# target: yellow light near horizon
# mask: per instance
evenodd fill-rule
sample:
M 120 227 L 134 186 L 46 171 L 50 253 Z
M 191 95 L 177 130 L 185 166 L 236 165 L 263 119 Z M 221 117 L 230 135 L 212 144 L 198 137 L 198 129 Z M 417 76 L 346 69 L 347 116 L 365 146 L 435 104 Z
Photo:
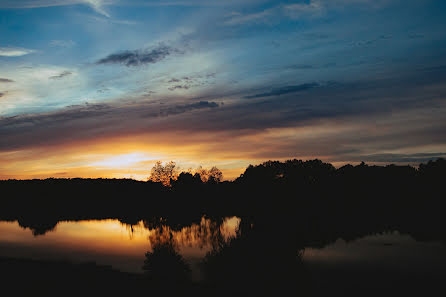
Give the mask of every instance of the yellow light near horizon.
M 123 168 L 128 168 L 133 166 L 139 163 L 143 162 L 156 160 L 157 158 L 141 153 L 131 153 L 127 154 L 116 155 L 109 157 L 97 162 L 90 164 L 90 166 L 95 167 L 105 167 L 118 169 Z

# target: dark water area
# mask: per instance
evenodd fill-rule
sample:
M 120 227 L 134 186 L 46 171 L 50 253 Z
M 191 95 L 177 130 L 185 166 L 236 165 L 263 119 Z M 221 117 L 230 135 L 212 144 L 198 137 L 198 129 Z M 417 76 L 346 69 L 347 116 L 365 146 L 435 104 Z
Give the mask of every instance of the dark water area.
M 163 224 L 155 226 L 143 221 L 133 225 L 123 223 L 116 219 L 69 221 L 58 222 L 54 228 L 42 234 L 37 234 L 27 227 L 21 227 L 17 221 L 0 221 L 0 268 L 7 267 L 10 259 L 22 259 L 22 273 L 26 273 L 33 260 L 37 262 L 39 267 L 53 263 L 70 263 L 66 265 L 90 265 L 94 267 L 104 267 L 112 271 L 144 278 L 147 252 L 152 253 L 159 247 L 171 246 L 188 267 L 191 281 L 199 286 L 205 285 L 210 279 L 217 278 L 213 283 L 246 281 L 245 288 L 244 294 L 250 294 L 254 285 L 262 287 L 264 283 L 255 284 L 257 281 L 274 282 L 273 290 L 260 292 L 273 294 L 279 284 L 283 288 L 282 294 L 293 296 L 356 296 L 359 291 L 361 296 L 415 296 L 419 294 L 425 296 L 438 296 L 435 292 L 445 292 L 446 270 L 446 244 L 441 241 L 418 241 L 408 234 L 393 231 L 359 236 L 353 240 L 336 239 L 321 246 L 316 246 L 306 243 L 295 234 L 289 233 L 290 229 L 271 226 L 259 231 L 251 224 L 244 224 L 243 219 L 229 216 L 216 222 L 203 216 L 199 222 L 175 229 Z M 223 285 L 217 292 L 228 293 Z M 124 277 L 119 274 L 118 283 Z M 255 275 L 250 281 L 248 274 Z M 174 279 L 172 285 L 179 281 Z
M 321 249 L 305 249 L 305 258 L 312 280 L 312 288 L 314 296 L 353 296 L 357 295 L 366 296 L 439 296 L 446 292 L 445 282 L 446 278 L 446 244 L 439 242 L 418 242 L 408 235 L 403 235 L 396 231 L 383 234 L 369 236 L 350 242 L 339 240 Z
M 248 169 L 240 178 L 232 182 L 202 182 L 200 178 L 183 172 L 168 187 L 158 183 L 127 180 L 108 180 L 58 179 L 23 181 L 0 181 L 0 187 L 5 195 L 1 197 L 0 218 L 0 269 L 2 285 L 23 295 L 30 287 L 39 295 L 103 295 L 224 296 L 446 296 L 446 191 L 443 180 L 446 175 L 446 161 L 440 160 L 415 168 L 407 166 L 346 166 L 339 169 L 317 160 L 304 162 L 292 160 L 285 162 L 268 162 Z

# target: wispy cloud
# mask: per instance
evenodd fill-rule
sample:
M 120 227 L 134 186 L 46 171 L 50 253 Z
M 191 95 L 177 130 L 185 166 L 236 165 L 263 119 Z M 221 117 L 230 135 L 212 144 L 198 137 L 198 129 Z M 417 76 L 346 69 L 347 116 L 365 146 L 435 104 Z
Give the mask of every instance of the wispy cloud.
M 164 59 L 172 53 L 178 51 L 171 47 L 161 44 L 156 47 L 152 49 L 142 50 L 131 50 L 123 51 L 118 53 L 112 54 L 96 62 L 98 64 L 123 64 L 127 66 L 138 66 L 146 64 L 153 64 L 158 62 Z
M 290 17 L 294 19 L 302 17 L 309 17 L 319 15 L 322 13 L 325 8 L 323 1 L 319 0 L 311 0 L 310 2 L 306 3 L 300 3 L 292 4 L 284 6 L 285 14 Z
M 72 40 L 52 40 L 50 43 L 51 46 L 55 46 L 59 47 L 68 48 L 75 46 L 76 44 L 77 43 Z
M 107 17 L 110 17 L 110 15 L 104 8 L 104 7 L 109 1 L 108 2 L 103 0 L 83 0 L 86 4 L 90 5 L 96 12 Z
M 276 96 L 298 92 L 309 90 L 316 87 L 320 86 L 320 84 L 318 83 L 312 82 L 314 83 L 308 83 L 297 85 L 287 86 L 279 88 L 274 89 L 269 92 L 252 95 L 248 96 L 243 97 L 247 99 L 258 98 Z
M 229 18 L 222 24 L 227 25 L 238 25 L 254 23 L 267 23 L 271 21 L 271 19 L 278 18 L 283 18 L 298 19 L 318 17 L 324 16 L 327 11 L 338 10 L 353 5 L 360 5 L 366 7 L 378 8 L 394 0 L 317 0 L 311 0 L 307 1 L 301 1 L 300 3 L 286 4 L 282 4 L 260 11 L 248 13 L 233 12 L 225 17 Z
M 407 163 L 411 164 L 416 163 L 422 163 L 426 162 L 440 158 L 446 158 L 446 153 L 442 152 L 436 152 L 432 153 L 415 153 L 411 154 L 395 153 L 372 154 L 370 155 L 348 156 L 349 155 L 339 158 L 339 161 L 354 161 L 359 162 L 361 161 L 368 162 L 393 163 Z
M 229 19 L 224 22 L 225 25 L 238 25 L 248 23 L 264 22 L 269 16 L 273 15 L 274 10 L 264 10 L 264 11 L 248 14 L 233 13 Z
M 49 77 L 49 79 L 61 79 L 70 75 L 72 75 L 72 72 L 68 71 L 65 71 L 57 75 Z
M 89 6 L 98 13 L 107 17 L 110 17 L 109 13 L 105 10 L 105 6 L 115 3 L 117 1 L 109 0 L 2 0 L 0 3 L 0 8 L 11 8 L 15 9 L 26 8 L 53 7 L 51 6 L 64 6 L 80 4 L 84 4 Z
M 198 102 L 189 104 L 179 105 L 175 105 L 166 109 L 164 109 L 160 111 L 160 115 L 163 116 L 173 115 L 185 113 L 189 111 L 197 110 L 202 109 L 215 108 L 219 107 L 219 104 L 215 102 L 209 101 L 200 101 Z
M 15 57 L 27 55 L 35 52 L 35 50 L 17 47 L 0 47 L 0 56 L 9 57 Z

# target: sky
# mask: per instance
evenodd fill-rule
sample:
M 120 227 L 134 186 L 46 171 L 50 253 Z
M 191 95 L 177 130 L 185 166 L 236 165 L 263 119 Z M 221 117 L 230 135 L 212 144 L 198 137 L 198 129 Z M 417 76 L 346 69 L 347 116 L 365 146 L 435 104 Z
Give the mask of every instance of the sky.
M 337 166 L 364 161 L 373 164 L 417 164 L 446 155 L 446 2 L 439 0 L 309 0 L 304 1 L 232 0 L 0 0 L 0 179 L 97 177 L 146 179 L 156 161 L 175 161 L 181 169 L 218 166 L 226 179 L 234 179 L 250 164 L 257 164 L 267 160 L 306 159 L 318 158 Z

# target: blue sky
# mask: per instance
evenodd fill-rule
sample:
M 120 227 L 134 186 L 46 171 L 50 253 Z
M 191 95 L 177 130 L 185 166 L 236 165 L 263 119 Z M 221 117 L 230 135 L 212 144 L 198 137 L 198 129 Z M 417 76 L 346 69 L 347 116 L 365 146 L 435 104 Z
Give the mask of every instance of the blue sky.
M 145 150 L 154 150 L 154 143 L 164 146 L 154 155 L 188 165 L 217 163 L 230 170 L 264 159 L 303 158 L 317 157 L 336 163 L 360 161 L 414 163 L 443 155 L 446 151 L 444 110 L 446 90 L 446 5 L 445 1 L 355 0 L 266 1 L 258 0 L 220 1 L 65 0 L 0 0 L 0 164 L 4 163 L 4 176 L 16 176 L 21 153 L 39 150 L 41 158 L 55 157 L 69 146 L 72 153 L 80 152 L 85 143 L 107 142 L 118 139 L 123 146 L 139 144 Z M 89 160 L 60 164 L 60 168 L 88 167 Z M 127 149 L 116 154 L 141 154 Z

